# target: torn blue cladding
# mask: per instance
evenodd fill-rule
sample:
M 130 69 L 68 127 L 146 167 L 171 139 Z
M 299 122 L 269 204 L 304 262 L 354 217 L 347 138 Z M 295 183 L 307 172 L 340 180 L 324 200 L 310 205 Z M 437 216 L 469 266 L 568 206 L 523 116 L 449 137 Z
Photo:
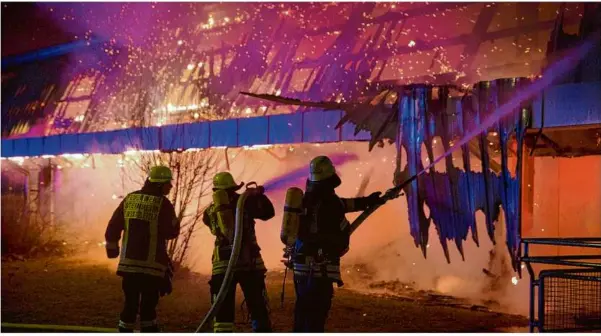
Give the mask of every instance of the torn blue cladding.
M 434 224 L 447 261 L 451 262 L 447 243 L 452 240 L 464 260 L 463 243 L 471 233 L 472 240 L 479 245 L 475 214 L 479 209 L 485 214 L 487 234 L 494 243 L 495 228 L 502 208 L 505 215 L 506 243 L 516 269 L 518 255 L 519 181 L 511 175 L 508 160 L 508 143 L 515 133 L 518 147 L 522 145 L 524 132 L 520 122 L 521 109 L 517 109 L 512 115 L 498 120 L 492 128 L 483 130 L 479 136 L 457 149 L 462 155 L 449 155 L 444 158 L 445 172 L 436 172 L 434 166 L 405 187 L 409 217 L 410 234 L 425 256 L 430 225 Z M 465 94 L 462 99 L 449 99 L 449 87 L 434 87 L 423 85 L 406 86 L 399 91 L 397 118 L 393 121 L 398 129 L 397 136 L 397 149 L 403 148 L 407 156 L 406 166 L 395 173 L 395 184 L 399 184 L 424 170 L 421 156 L 426 156 L 429 162 L 434 162 L 434 146 L 442 146 L 445 153 L 451 149 L 453 141 L 457 141 L 476 128 L 510 98 L 519 87 L 526 84 L 526 80 L 501 79 L 493 81 L 477 83 L 470 95 Z M 379 124 L 367 128 L 372 134 L 371 143 L 385 138 L 382 125 L 390 124 L 391 118 L 379 113 Z M 350 112 L 344 117 L 349 121 L 355 123 L 358 129 L 366 129 L 366 125 L 373 121 L 359 120 Z M 499 149 L 492 153 L 489 143 L 489 130 L 497 133 Z M 481 172 L 475 172 L 473 155 L 481 163 Z M 397 150 L 397 161 L 400 161 L 401 151 Z M 434 142 L 435 137 L 440 138 L 441 142 Z M 422 154 L 422 145 L 426 152 Z M 427 216 L 425 206 L 429 212 Z

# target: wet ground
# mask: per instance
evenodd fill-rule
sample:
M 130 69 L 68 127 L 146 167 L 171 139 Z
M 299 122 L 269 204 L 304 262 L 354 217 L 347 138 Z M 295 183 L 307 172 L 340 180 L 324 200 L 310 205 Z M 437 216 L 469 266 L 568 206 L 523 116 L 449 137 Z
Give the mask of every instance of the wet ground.
M 72 259 L 46 259 L 31 261 L 11 261 L 2 263 L 2 322 L 36 324 L 43 324 L 114 328 L 122 305 L 121 281 L 110 267 Z M 362 293 L 352 289 L 335 289 L 335 297 L 326 328 L 328 332 L 470 332 L 527 331 L 527 319 L 522 316 L 505 314 L 491 311 L 486 306 L 470 304 L 458 299 L 430 292 L 416 291 L 410 295 L 395 294 L 389 288 L 380 294 Z M 173 294 L 161 299 L 158 310 L 160 322 L 165 332 L 193 332 L 210 306 L 209 297 L 208 276 L 191 273 L 175 279 Z M 267 285 L 274 331 L 287 332 L 292 329 L 294 300 L 293 285 L 289 273 L 283 307 L 280 302 L 283 276 L 282 272 L 270 272 L 267 277 Z M 237 310 L 236 329 L 240 331 L 250 331 L 250 326 L 245 317 L 246 309 L 242 309 L 242 296 L 239 291 L 237 298 Z M 407 286 L 399 283 L 373 283 L 374 287 Z M 11 331 L 4 327 L 2 331 Z

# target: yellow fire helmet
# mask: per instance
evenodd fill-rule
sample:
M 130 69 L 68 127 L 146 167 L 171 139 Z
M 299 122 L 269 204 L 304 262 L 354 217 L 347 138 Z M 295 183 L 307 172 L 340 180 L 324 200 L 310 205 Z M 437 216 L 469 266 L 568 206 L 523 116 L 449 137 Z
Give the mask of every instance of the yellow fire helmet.
M 310 166 L 310 176 L 309 180 L 313 182 L 319 182 L 331 177 L 336 174 L 334 166 L 331 160 L 326 156 L 317 156 L 311 161 Z
M 172 179 L 172 174 L 171 170 L 168 167 L 160 165 L 161 166 L 155 166 L 151 168 L 148 178 L 150 182 L 159 183 L 163 183 L 170 182 Z
M 213 190 L 225 190 L 230 189 L 237 190 L 241 188 L 244 184 L 244 182 L 240 183 L 241 184 L 236 184 L 232 175 L 228 172 L 220 172 L 215 175 L 213 179 Z

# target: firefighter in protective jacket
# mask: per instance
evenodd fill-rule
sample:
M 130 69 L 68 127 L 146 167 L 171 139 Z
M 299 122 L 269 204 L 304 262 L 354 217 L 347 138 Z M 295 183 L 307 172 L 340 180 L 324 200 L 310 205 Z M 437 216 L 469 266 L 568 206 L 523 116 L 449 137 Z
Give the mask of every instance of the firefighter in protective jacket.
M 249 195 L 244 206 L 244 215 L 241 250 L 235 270 L 234 277 L 222 306 L 216 315 L 213 326 L 214 332 L 233 332 L 234 328 L 236 284 L 240 283 L 252 321 L 252 329 L 256 332 L 271 332 L 271 325 L 268 308 L 265 284 L 265 277 L 266 269 L 260 251 L 255 232 L 255 218 L 265 221 L 274 217 L 274 208 L 272 202 L 261 192 L 257 194 Z M 211 232 L 216 238 L 212 261 L 212 277 L 209 283 L 212 299 L 215 299 L 223 282 L 232 250 L 234 227 L 234 215 L 236 211 L 237 201 L 240 196 L 237 192 L 245 183 L 236 184 L 230 172 L 220 172 L 213 177 L 213 202 L 203 214 L 203 222 L 210 228 Z
M 171 293 L 171 278 L 172 272 L 171 265 L 167 252 L 167 240 L 176 238 L 180 231 L 180 223 L 176 216 L 174 208 L 170 201 L 165 197 L 171 190 L 172 173 L 168 167 L 162 166 L 156 166 L 151 169 L 149 176 L 141 190 L 128 194 L 123 200 L 113 214 L 105 233 L 107 257 L 112 258 L 120 257 L 117 274 L 122 277 L 122 287 L 125 298 L 124 307 L 120 315 L 119 328 L 120 332 L 133 332 L 139 310 L 140 316 L 140 326 L 142 332 L 159 332 L 156 317 L 156 308 L 160 296 Z M 121 254 L 119 246 L 122 231 L 123 235 Z
M 357 198 L 339 198 L 334 190 L 342 183 L 330 159 L 325 156 L 318 156 L 310 162 L 310 173 L 302 203 L 304 208 L 294 248 L 293 263 L 296 298 L 294 332 L 324 332 L 325 324 L 331 305 L 333 294 L 333 281 L 342 286 L 340 271 L 340 258 L 348 251 L 350 235 L 350 224 L 345 217 L 345 213 L 363 210 L 370 206 L 383 203 L 379 192 L 373 193 L 367 197 Z

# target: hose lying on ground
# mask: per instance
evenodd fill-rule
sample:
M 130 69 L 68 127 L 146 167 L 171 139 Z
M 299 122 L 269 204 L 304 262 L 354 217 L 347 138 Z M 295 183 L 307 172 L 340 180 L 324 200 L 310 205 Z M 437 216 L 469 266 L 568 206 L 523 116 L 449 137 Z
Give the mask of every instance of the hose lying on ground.
M 195 332 L 200 332 L 206 324 L 219 310 L 226 296 L 235 272 L 234 269 L 237 263 L 241 248 L 242 236 L 242 228 L 244 216 L 244 208 L 247 197 L 258 188 L 249 188 L 249 186 L 256 183 L 252 182 L 247 185 L 247 189 L 239 197 L 236 207 L 235 223 L 234 240 L 232 250 L 223 282 L 217 295 L 210 309 L 205 316 Z

